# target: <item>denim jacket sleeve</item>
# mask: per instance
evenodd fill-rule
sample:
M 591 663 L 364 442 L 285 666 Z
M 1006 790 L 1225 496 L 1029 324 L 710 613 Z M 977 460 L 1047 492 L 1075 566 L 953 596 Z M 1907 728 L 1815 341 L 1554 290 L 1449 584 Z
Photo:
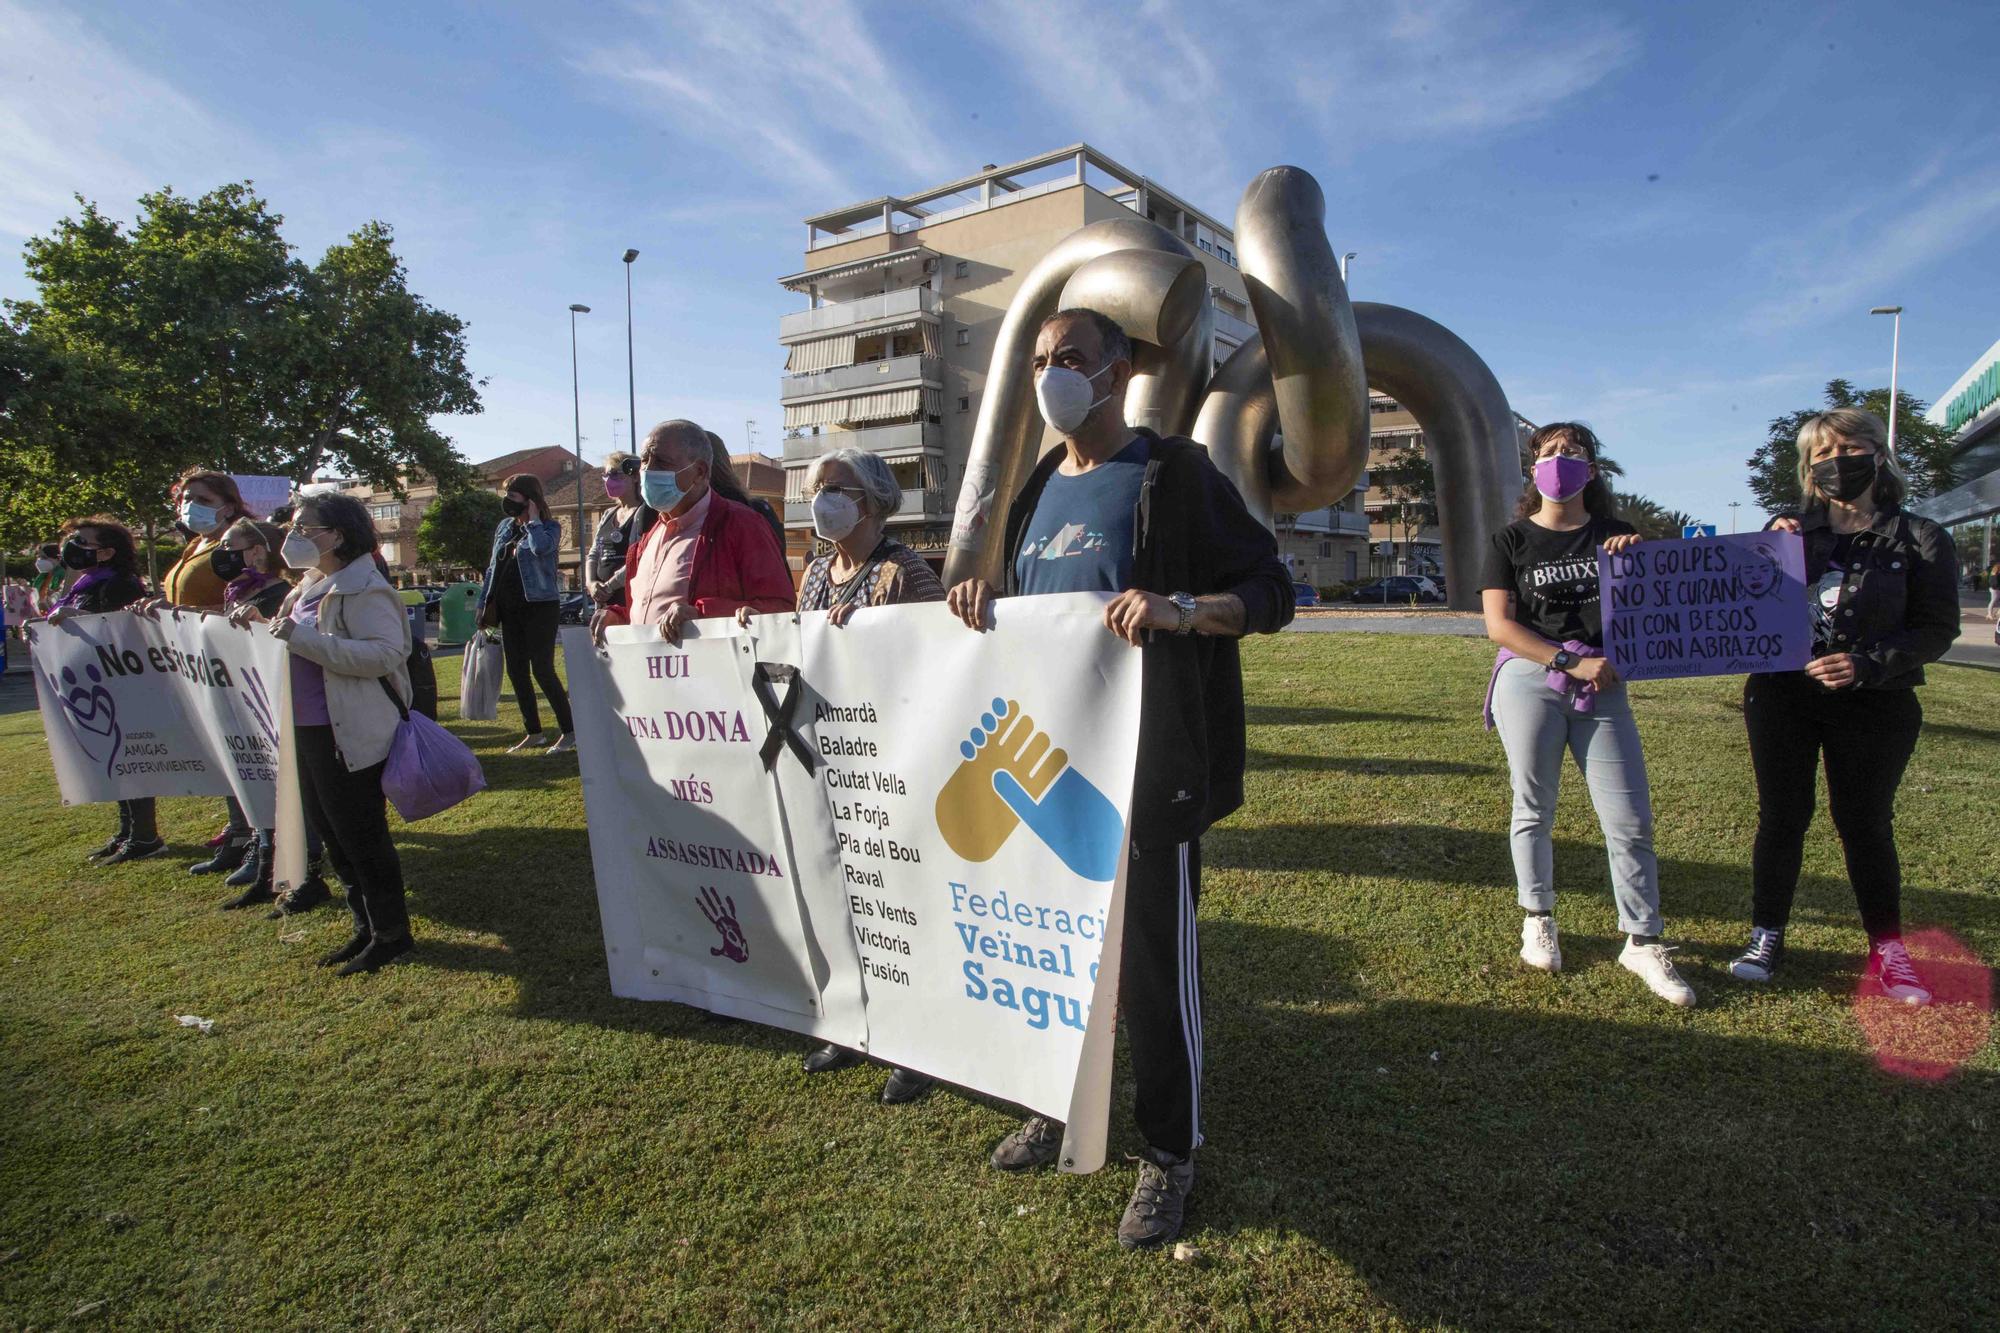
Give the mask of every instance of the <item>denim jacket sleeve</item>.
M 1902 625 L 1877 638 L 1855 653 L 1863 686 L 1896 679 L 1942 657 L 1960 632 L 1957 552 L 1950 535 L 1941 526 L 1927 521 L 1909 520 L 1912 550 Z
M 554 556 L 558 551 L 561 539 L 561 526 L 556 520 L 530 520 L 526 525 L 522 543 L 523 548 L 540 557 Z

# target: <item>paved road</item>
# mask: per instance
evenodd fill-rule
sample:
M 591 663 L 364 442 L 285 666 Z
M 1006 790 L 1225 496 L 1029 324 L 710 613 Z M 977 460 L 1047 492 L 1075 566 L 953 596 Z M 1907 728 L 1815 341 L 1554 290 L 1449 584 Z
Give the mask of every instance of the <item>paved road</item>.
M 1994 637 L 1995 625 L 1985 619 L 1985 597 L 1981 593 L 1976 599 L 1968 597 L 1961 600 L 1961 634 L 1943 660 L 1949 662 L 1981 666 L 2000 671 L 2000 646 L 1996 646 Z

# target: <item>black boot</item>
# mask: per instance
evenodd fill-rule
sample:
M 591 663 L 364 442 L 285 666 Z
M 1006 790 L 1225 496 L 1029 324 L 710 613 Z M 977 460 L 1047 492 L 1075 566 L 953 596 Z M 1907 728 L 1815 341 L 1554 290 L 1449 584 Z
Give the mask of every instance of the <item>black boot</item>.
M 208 860 L 192 864 L 189 868 L 189 873 L 195 875 L 217 874 L 237 870 L 248 857 L 255 835 L 246 835 L 242 837 L 226 840 Z
M 220 905 L 223 911 L 237 910 L 273 900 L 275 896 L 272 887 L 273 864 L 260 841 L 254 848 L 251 856 L 242 869 L 227 878 L 224 884 L 243 887 L 243 892 Z
M 814 1050 L 805 1057 L 802 1064 L 805 1073 L 816 1074 L 849 1068 L 862 1063 L 862 1057 L 857 1053 L 834 1044 L 828 1044 Z
M 327 882 L 315 871 L 302 883 L 278 901 L 279 905 L 265 915 L 267 920 L 278 920 L 288 915 L 297 915 L 327 902 L 333 897 Z
M 357 932 L 342 946 L 319 959 L 317 965 L 321 967 L 335 967 L 349 962 L 363 953 L 372 942 L 372 936 L 364 932 Z
M 377 938 L 371 941 L 365 949 L 339 969 L 338 975 L 349 976 L 373 972 L 408 954 L 413 946 L 413 941 L 407 934 L 394 939 Z

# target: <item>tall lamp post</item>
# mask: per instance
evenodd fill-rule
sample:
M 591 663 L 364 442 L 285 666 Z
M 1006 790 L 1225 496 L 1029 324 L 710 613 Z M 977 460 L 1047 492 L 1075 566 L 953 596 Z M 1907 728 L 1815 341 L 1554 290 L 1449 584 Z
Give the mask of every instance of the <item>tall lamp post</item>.
M 1742 503 L 1733 501 L 1726 506 L 1731 510 L 1731 533 L 1734 534 L 1738 532 L 1738 511 Z
M 583 463 L 581 451 L 580 418 L 580 384 L 578 373 L 576 315 L 590 313 L 590 306 L 574 302 L 568 307 L 571 314 L 572 348 L 574 444 L 576 467 L 576 541 L 579 558 L 579 582 L 583 577 L 586 543 L 583 492 Z
M 1351 261 L 1357 256 L 1357 252 L 1345 252 L 1340 261 L 1340 274 L 1344 286 L 1347 282 Z
M 1870 315 L 1889 315 L 1893 317 L 1892 336 L 1892 361 L 1888 411 L 1888 451 L 1892 460 L 1896 459 L 1897 380 L 1900 334 L 1900 316 L 1904 307 L 1896 305 L 1875 307 L 1870 310 Z
M 625 267 L 627 294 L 628 372 L 628 407 L 633 443 L 631 451 L 637 455 L 636 427 L 637 423 L 633 344 L 632 296 L 632 265 L 640 253 L 637 249 L 629 248 L 624 252 L 622 261 Z

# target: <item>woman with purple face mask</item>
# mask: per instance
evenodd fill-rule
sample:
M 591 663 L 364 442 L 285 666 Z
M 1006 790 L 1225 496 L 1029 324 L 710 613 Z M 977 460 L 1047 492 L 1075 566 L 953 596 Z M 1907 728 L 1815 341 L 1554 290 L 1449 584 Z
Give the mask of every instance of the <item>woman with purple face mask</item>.
M 1513 793 L 1511 846 L 1523 919 L 1521 957 L 1528 965 L 1551 973 L 1562 968 L 1554 910 L 1552 831 L 1565 753 L 1573 755 L 1588 787 L 1605 838 L 1620 928 L 1629 937 L 1619 960 L 1661 998 L 1681 1007 L 1694 1005 L 1695 993 L 1678 974 L 1661 939 L 1658 872 L 1645 761 L 1624 685 L 1604 655 L 1597 552 L 1616 552 L 1640 540 L 1634 528 L 1614 516 L 1614 498 L 1598 471 L 1599 443 L 1587 426 L 1566 422 L 1543 426 L 1529 438 L 1534 475 L 1518 506 L 1516 520 L 1495 535 L 1482 569 L 1482 601 L 1487 634 L 1500 649 L 1489 689 L 1485 722 L 1498 730 L 1508 759 Z
M 642 511 L 638 477 L 641 463 L 633 454 L 621 451 L 606 456 L 600 480 L 611 505 L 600 518 L 585 570 L 585 586 L 594 604 L 602 606 L 616 601 L 625 583 L 625 557 L 630 544 L 644 533 L 635 523 Z

